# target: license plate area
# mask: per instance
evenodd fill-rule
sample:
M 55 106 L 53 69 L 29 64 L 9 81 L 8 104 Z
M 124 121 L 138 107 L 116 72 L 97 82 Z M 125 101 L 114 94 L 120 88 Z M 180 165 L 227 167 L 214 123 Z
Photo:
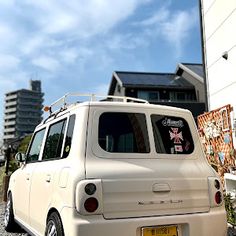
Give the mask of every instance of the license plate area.
M 143 227 L 141 228 L 142 236 L 178 236 L 178 227 L 174 225 L 175 226 L 171 225 L 173 226 L 159 226 L 147 227 Z

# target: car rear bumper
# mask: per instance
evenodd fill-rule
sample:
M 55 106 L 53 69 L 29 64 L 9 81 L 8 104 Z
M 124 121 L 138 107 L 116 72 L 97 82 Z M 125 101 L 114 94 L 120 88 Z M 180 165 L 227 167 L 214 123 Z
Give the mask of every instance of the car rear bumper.
M 142 227 L 156 226 L 173 225 L 177 225 L 178 229 L 178 236 L 207 236 L 211 235 L 218 236 L 227 236 L 227 229 L 226 216 L 225 211 L 223 206 L 218 208 L 212 208 L 209 212 L 205 213 L 191 214 L 180 215 L 151 217 L 129 218 L 125 219 L 119 219 L 105 220 L 102 215 L 92 216 L 81 216 L 77 213 L 75 209 L 69 208 L 63 208 L 61 212 L 61 216 L 65 233 L 65 235 L 75 236 L 79 235 L 80 236 L 110 236 L 108 235 L 117 236 L 141 236 Z

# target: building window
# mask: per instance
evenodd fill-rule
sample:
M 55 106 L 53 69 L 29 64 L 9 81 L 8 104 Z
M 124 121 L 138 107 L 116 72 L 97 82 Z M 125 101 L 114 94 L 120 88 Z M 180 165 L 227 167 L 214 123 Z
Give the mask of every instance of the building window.
M 170 100 L 173 101 L 194 101 L 196 100 L 195 95 L 194 93 L 190 92 L 170 92 Z
M 159 91 L 138 91 L 138 98 L 147 100 L 152 102 L 153 101 L 158 101 L 160 100 L 160 96 Z

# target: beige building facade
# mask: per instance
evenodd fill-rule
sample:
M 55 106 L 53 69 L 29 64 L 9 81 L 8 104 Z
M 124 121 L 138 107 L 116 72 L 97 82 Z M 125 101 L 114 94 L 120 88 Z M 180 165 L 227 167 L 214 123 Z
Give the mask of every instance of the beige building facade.
M 230 0 L 225 1 L 221 0 L 200 0 L 201 2 L 202 23 L 203 31 L 203 48 L 205 56 L 205 62 L 207 82 L 207 90 L 209 110 L 216 109 L 229 103 L 233 106 L 236 112 L 236 101 L 235 97 L 236 89 L 236 35 L 235 31 L 236 25 L 236 0 Z

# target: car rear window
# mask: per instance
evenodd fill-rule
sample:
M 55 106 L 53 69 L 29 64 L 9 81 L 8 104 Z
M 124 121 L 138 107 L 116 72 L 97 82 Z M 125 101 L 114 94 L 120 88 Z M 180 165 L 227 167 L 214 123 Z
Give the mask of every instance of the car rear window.
M 108 152 L 117 153 L 146 153 L 150 152 L 149 142 L 147 130 L 146 119 L 145 115 L 140 113 L 130 113 L 110 112 L 106 112 L 101 115 L 99 119 L 99 129 L 98 140 L 100 147 L 104 150 Z
M 194 149 L 194 145 L 191 133 L 188 124 L 186 120 L 180 117 L 171 116 L 155 115 L 151 115 L 151 118 L 154 136 L 155 141 L 155 145 L 157 153 L 178 154 L 188 154 L 192 153 Z

